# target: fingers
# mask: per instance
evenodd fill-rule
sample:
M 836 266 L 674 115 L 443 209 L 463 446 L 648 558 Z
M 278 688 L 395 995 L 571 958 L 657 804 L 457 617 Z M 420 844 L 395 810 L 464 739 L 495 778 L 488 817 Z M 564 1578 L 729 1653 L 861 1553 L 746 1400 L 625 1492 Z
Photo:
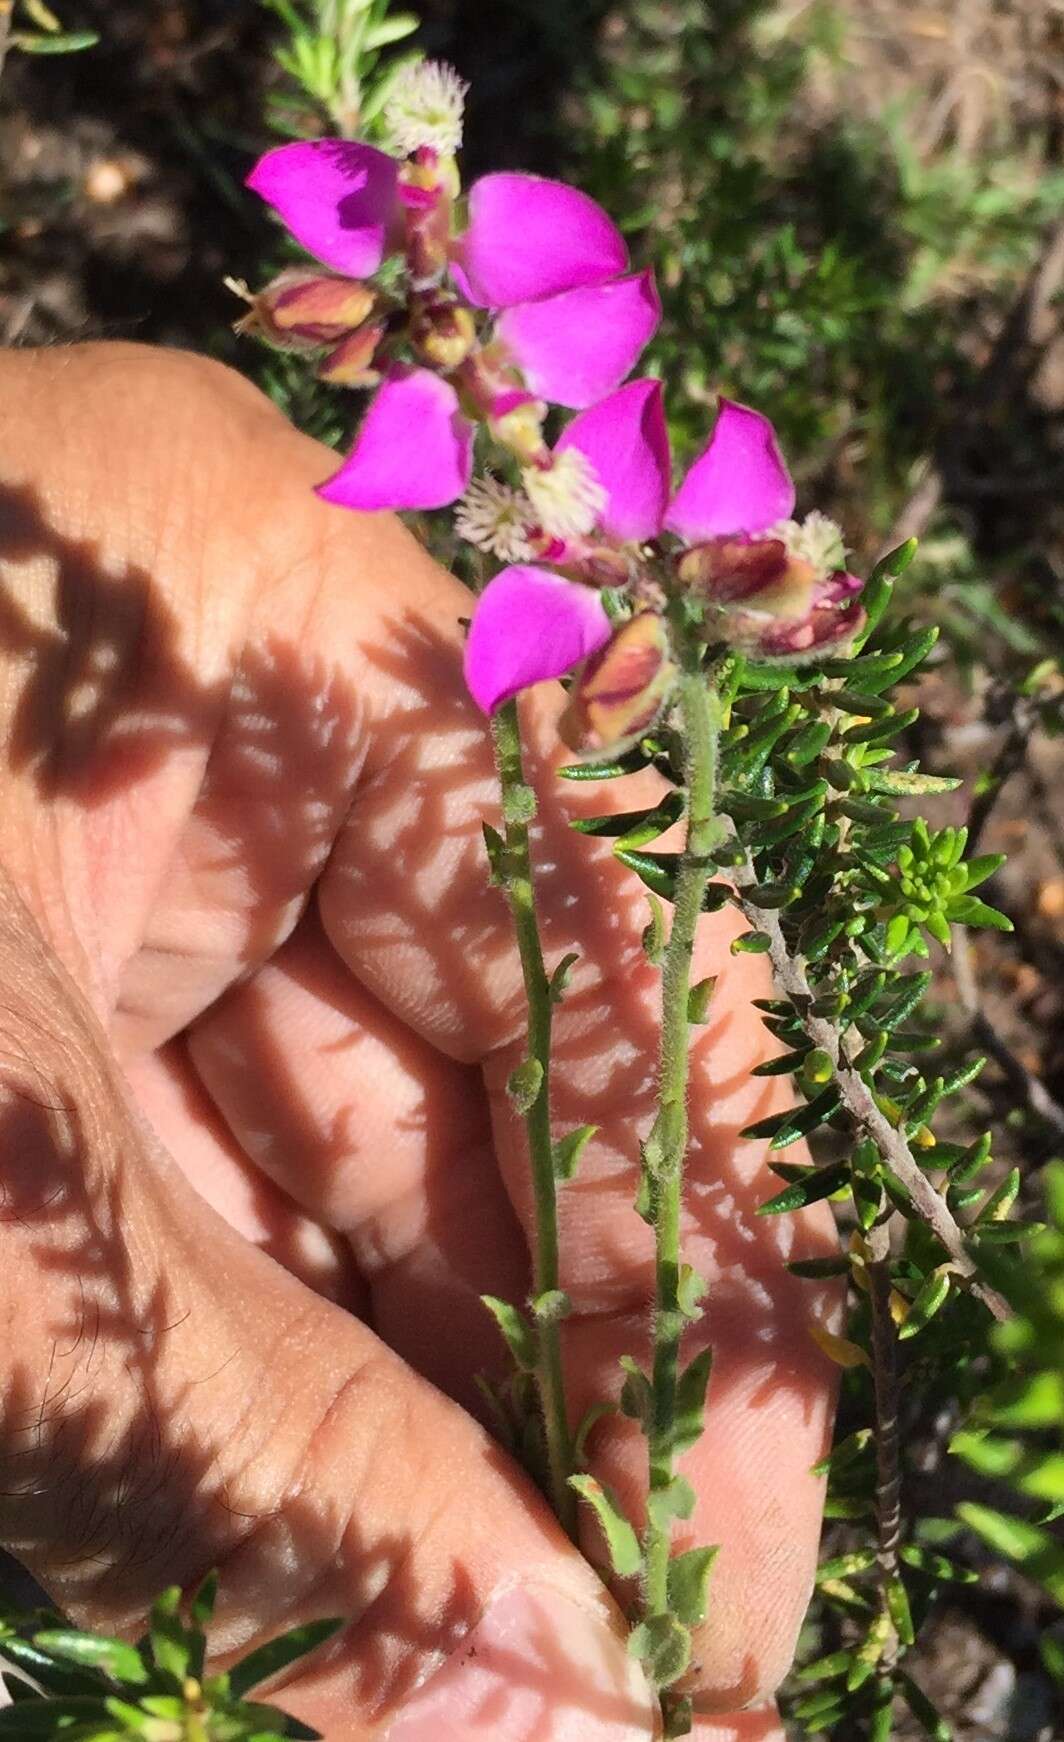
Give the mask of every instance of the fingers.
M 221 1567 L 218 1649 L 234 1650 L 289 1623 L 329 1613 L 349 1618 L 344 1633 L 282 1691 L 282 1702 L 318 1721 L 337 1742 L 503 1734 L 520 1742 L 635 1742 L 652 1734 L 652 1704 L 594 1575 L 563 1539 L 539 1502 L 463 1413 L 414 1376 L 356 1320 L 307 1290 L 225 1225 L 181 1179 L 130 1112 L 94 1021 L 45 948 L 26 910 L 6 885 L 0 888 L 0 970 L 7 988 L 0 1058 L 4 1214 L 0 1226 L 0 1307 L 5 1327 L 0 1443 L 0 1532 L 66 1610 L 107 1630 L 139 1628 L 147 1603 L 164 1583 L 194 1583 L 212 1563 Z

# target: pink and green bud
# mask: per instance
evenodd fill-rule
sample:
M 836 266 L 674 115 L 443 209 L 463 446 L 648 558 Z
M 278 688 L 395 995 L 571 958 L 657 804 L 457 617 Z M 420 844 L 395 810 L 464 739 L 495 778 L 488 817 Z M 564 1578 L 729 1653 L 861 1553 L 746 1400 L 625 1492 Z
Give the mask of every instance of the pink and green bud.
M 825 576 L 807 559 L 792 553 L 781 538 L 739 538 L 711 539 L 684 552 L 677 562 L 679 579 L 706 608 L 705 631 L 707 638 L 724 640 L 755 659 L 797 662 L 826 646 L 851 641 L 864 624 L 864 613 L 851 604 L 862 583 L 842 571 Z
M 312 351 L 334 344 L 367 319 L 377 301 L 373 290 L 357 281 L 311 268 L 292 268 L 282 272 L 251 299 L 250 311 L 237 325 L 237 331 L 257 334 L 279 348 L 295 351 Z
M 420 359 L 428 365 L 445 373 L 455 370 L 469 357 L 476 343 L 476 329 L 473 314 L 448 292 L 429 292 L 413 299 L 410 316 L 409 332 L 412 345 Z
M 560 727 L 563 740 L 577 753 L 590 757 L 626 748 L 650 729 L 670 697 L 676 676 L 664 620 L 654 612 L 644 611 L 631 618 L 616 631 L 606 646 L 589 660 L 577 680 Z
M 331 385 L 353 389 L 376 386 L 380 379 L 380 371 L 375 365 L 377 351 L 386 334 L 387 329 L 384 323 L 368 323 L 340 341 L 319 364 L 316 373 L 319 379 Z

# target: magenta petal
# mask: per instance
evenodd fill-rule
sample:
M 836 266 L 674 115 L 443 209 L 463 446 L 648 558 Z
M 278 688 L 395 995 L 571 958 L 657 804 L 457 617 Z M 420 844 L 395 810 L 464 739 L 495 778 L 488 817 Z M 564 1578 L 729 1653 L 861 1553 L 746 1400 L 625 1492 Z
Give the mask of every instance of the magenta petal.
M 670 453 L 660 381 L 646 378 L 628 384 L 571 420 L 556 446 L 559 451 L 575 446 L 588 457 L 609 497 L 600 524 L 605 533 L 621 540 L 645 540 L 659 534 L 668 501 L 670 481 Z
M 327 139 L 281 146 L 261 157 L 245 183 L 275 209 L 292 235 L 316 258 L 339 272 L 359 278 L 375 271 L 383 259 L 398 209 L 396 163 L 387 155 L 367 145 L 340 140 Z
M 608 281 L 625 270 L 628 255 L 621 235 L 601 207 L 587 195 L 560 182 L 525 174 L 503 173 L 481 177 L 470 190 L 468 227 L 457 246 L 455 275 L 470 300 L 479 306 L 501 308 Z
M 340 470 L 316 490 L 328 502 L 359 510 L 426 509 L 444 506 L 456 500 L 467 488 L 471 473 L 473 430 L 460 412 L 455 389 L 425 369 L 396 368 L 375 395 L 363 421 L 350 456 Z
M 749 408 L 722 398 L 719 414 L 708 446 L 691 467 L 669 509 L 665 525 L 689 542 L 738 533 L 755 534 L 792 515 L 795 501 L 794 488 L 768 418 Z
M 625 379 L 658 325 L 661 308 L 652 272 L 646 272 L 599 286 L 575 289 L 540 301 L 520 304 L 503 312 L 495 328 L 535 395 L 549 402 L 576 409 L 587 407 L 613 390 Z
M 469 630 L 465 654 L 465 678 L 471 694 L 483 712 L 490 713 L 527 686 L 564 675 L 606 644 L 611 634 L 610 624 L 598 593 L 538 567 L 519 565 L 502 570 L 489 584 L 478 601 Z

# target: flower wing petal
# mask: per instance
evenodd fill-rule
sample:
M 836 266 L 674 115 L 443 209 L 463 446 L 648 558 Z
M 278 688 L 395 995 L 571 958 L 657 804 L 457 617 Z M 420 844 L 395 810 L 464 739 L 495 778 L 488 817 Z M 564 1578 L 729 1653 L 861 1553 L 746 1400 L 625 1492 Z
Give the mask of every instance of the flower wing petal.
M 496 575 L 479 598 L 470 627 L 465 654 L 465 678 L 471 694 L 483 712 L 490 713 L 526 687 L 567 673 L 608 642 L 612 630 L 598 593 L 544 569 L 517 564 Z
M 482 176 L 470 189 L 468 227 L 456 246 L 455 276 L 464 292 L 476 306 L 501 308 L 608 281 L 626 270 L 627 252 L 622 236 L 602 208 L 585 193 L 559 182 L 527 174 L 503 173 Z
M 495 328 L 533 393 L 548 402 L 576 409 L 586 408 L 612 391 L 625 379 L 660 322 L 661 307 L 652 272 L 648 271 L 599 286 L 583 287 L 537 301 L 518 304 L 503 311 Z
M 337 271 L 357 278 L 374 272 L 383 259 L 398 210 L 396 163 L 391 157 L 367 145 L 333 138 L 282 145 L 265 154 L 254 167 L 245 184 L 275 209 L 292 235 L 315 257 Z
M 590 461 L 609 498 L 600 522 L 604 533 L 623 540 L 645 540 L 659 534 L 668 501 L 670 478 L 670 453 L 660 381 L 648 378 L 629 383 L 573 419 L 562 434 L 556 449 L 579 448 Z
M 720 535 L 761 532 L 776 522 L 790 518 L 795 504 L 794 486 L 781 455 L 772 423 L 759 412 L 722 398 L 717 422 L 705 451 L 694 462 L 668 510 L 665 525 L 691 543 Z
M 368 511 L 391 509 L 426 509 L 444 506 L 456 500 L 467 488 L 471 474 L 473 429 L 461 413 L 454 388 L 427 370 L 401 367 L 393 370 L 370 404 L 351 453 L 339 471 L 316 489 L 324 500 L 350 508 Z

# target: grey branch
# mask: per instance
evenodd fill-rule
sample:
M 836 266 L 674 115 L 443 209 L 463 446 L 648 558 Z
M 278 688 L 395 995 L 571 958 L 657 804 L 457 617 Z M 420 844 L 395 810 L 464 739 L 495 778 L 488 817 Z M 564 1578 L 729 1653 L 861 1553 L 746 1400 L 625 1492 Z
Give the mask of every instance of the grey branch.
M 778 987 L 794 1002 L 810 1040 L 830 1056 L 844 1106 L 864 1133 L 875 1142 L 883 1158 L 904 1187 L 913 1204 L 946 1251 L 956 1272 L 967 1280 L 970 1290 L 999 1321 L 1010 1317 L 1009 1307 L 1002 1297 L 979 1279 L 975 1263 L 966 1246 L 964 1232 L 912 1153 L 903 1131 L 894 1127 L 879 1108 L 867 1084 L 845 1055 L 839 1032 L 832 1023 L 811 1013 L 814 994 L 801 959 L 790 955 L 777 911 L 762 910 L 745 900 L 740 903 L 751 924 L 769 938 L 769 953 Z M 749 865 L 731 874 L 740 892 L 757 880 Z

